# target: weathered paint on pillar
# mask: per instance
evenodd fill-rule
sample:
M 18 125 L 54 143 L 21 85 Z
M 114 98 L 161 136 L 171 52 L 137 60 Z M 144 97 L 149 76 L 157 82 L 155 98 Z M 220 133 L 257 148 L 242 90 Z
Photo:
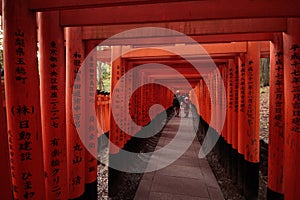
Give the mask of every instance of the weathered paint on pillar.
M 84 82 L 85 96 L 85 111 L 84 115 L 85 124 L 84 128 L 85 128 L 84 134 L 86 152 L 85 155 L 85 198 L 90 199 L 97 199 L 97 158 L 98 154 L 97 151 L 98 147 L 97 130 L 97 119 L 95 115 L 96 93 L 96 79 L 97 71 L 96 73 L 97 61 L 97 50 L 94 44 L 87 41 L 85 44 L 85 55 L 87 55 L 83 64 L 85 69 L 82 74 L 85 78 Z
M 124 113 L 129 113 L 128 117 L 126 114 L 125 123 L 126 127 L 127 125 L 127 130 L 131 131 L 130 132 L 129 134 L 125 134 L 125 140 L 126 142 L 130 140 L 131 138 L 132 128 L 130 126 L 132 120 L 130 116 L 130 110 L 131 108 L 130 99 L 132 95 L 129 97 L 126 94 L 125 98 L 125 102 L 129 102 L 128 111 L 126 106 Z M 132 94 L 132 73 L 126 73 L 130 70 L 131 66 L 128 62 L 125 62 L 125 72 L 127 77 L 126 80 L 126 92 L 129 94 Z
M 235 122 L 233 118 L 234 118 L 234 88 L 235 84 L 234 79 L 234 72 L 235 74 L 234 67 L 234 62 L 231 58 L 228 62 L 228 91 L 227 95 L 228 101 L 228 108 L 227 113 L 228 118 L 227 123 L 228 123 L 227 128 L 227 143 L 232 145 L 234 135 L 233 134 L 233 129 L 234 125 L 233 125 Z
M 232 130 L 232 148 L 235 150 L 239 149 L 238 148 L 238 136 L 239 138 L 238 131 L 238 123 L 239 119 L 238 116 L 239 100 L 238 96 L 239 88 L 239 68 L 237 60 L 237 58 L 236 56 L 232 63 L 233 65 L 233 85 L 234 83 L 233 90 L 233 102 L 233 111 L 232 115 L 233 115 L 231 120 L 233 120 L 232 125 L 233 126 L 231 130 Z
M 246 161 L 244 171 L 245 175 L 244 188 L 244 193 L 246 198 L 250 199 L 254 199 L 258 198 L 258 188 L 259 182 L 258 178 L 259 150 L 260 143 L 259 142 L 259 133 L 260 129 L 259 125 L 260 119 L 260 110 L 259 112 L 260 104 L 260 47 L 259 43 L 255 42 L 248 42 L 247 60 L 246 67 L 246 121 L 245 150 L 245 154 L 244 156 Z
M 13 195 L 15 199 L 43 199 L 45 195 L 44 168 L 43 163 L 42 135 L 41 122 L 39 84 L 37 56 L 37 42 L 36 13 L 28 10 L 28 1 L 18 0 L 3 0 L 4 32 L 4 58 L 6 97 L 7 119 L 9 143 L 10 159 L 13 187 Z
M 85 180 L 86 184 L 94 183 L 97 179 L 97 158 L 93 156 L 97 155 L 97 119 L 95 118 L 96 84 L 96 78 L 97 72 L 96 74 L 97 60 L 97 51 L 94 47 L 93 43 L 89 43 L 87 42 L 85 46 L 85 53 L 86 57 L 84 65 L 86 69 L 84 73 L 85 79 L 85 94 L 86 100 L 85 115 L 84 113 L 85 119 L 85 125 L 86 123 L 85 130 L 86 135 L 85 137 L 85 141 L 87 152 L 86 150 L 85 168 L 86 172 L 85 173 Z
M 271 42 L 270 47 L 270 95 L 269 102 L 270 100 L 269 113 L 269 139 L 268 162 L 268 196 L 272 199 L 270 195 L 271 191 L 279 194 L 283 194 L 283 171 L 284 137 L 284 128 L 285 124 L 284 119 L 284 74 L 283 51 L 283 42 L 282 33 L 277 33 L 279 34 L 274 34 L 273 42 Z
M 224 100 L 224 106 L 223 104 L 225 111 L 226 109 L 225 115 L 225 119 L 222 134 L 222 136 L 225 142 L 227 140 L 228 130 L 228 97 L 228 91 L 229 93 L 228 86 L 229 86 L 228 81 L 229 81 L 228 78 L 227 73 L 228 75 L 228 66 L 225 64 L 223 64 L 222 67 L 222 79 L 224 83 L 225 90 L 225 94 L 223 95 L 225 99 Z
M 6 199 L 12 199 L 12 181 L 10 163 L 9 152 L 8 139 L 6 122 L 3 101 L 3 92 L 2 82 L 0 85 L 0 113 L 0 139 L 1 143 L 0 148 L 0 164 L 1 162 L 0 169 L 1 173 L 0 174 L 0 188 L 2 189 L 1 198 Z
M 121 58 L 117 58 L 112 62 L 111 77 L 111 94 L 112 96 L 113 92 L 115 93 L 116 97 L 115 99 L 111 99 L 111 106 L 119 110 L 120 110 L 120 112 L 116 114 L 115 118 L 112 113 L 111 113 L 110 118 L 110 134 L 109 138 L 111 143 L 115 144 L 116 146 L 111 145 L 109 146 L 109 150 L 110 154 L 115 154 L 119 152 L 119 148 L 121 148 L 123 144 L 123 138 L 122 131 L 118 126 L 116 122 L 116 121 L 120 123 L 122 119 L 121 113 L 122 114 L 121 108 L 123 107 L 122 102 L 119 100 L 122 99 L 124 95 L 124 90 L 123 92 L 120 88 L 119 90 L 114 90 L 117 83 L 121 77 L 122 69 L 123 69 L 122 62 Z M 112 48 L 112 54 L 117 54 L 121 51 L 121 47 L 116 46 Z M 112 110 L 113 109 L 110 109 L 110 113 Z
M 67 151 L 68 157 L 67 161 L 68 165 L 68 180 L 69 194 L 68 198 L 72 199 L 76 198 L 80 198 L 84 193 L 85 183 L 85 148 L 78 134 L 78 131 L 83 131 L 84 126 L 85 122 L 83 116 L 84 112 L 84 108 L 82 107 L 84 99 L 84 85 L 82 85 L 84 77 L 78 74 L 80 67 L 84 59 L 84 49 L 81 37 L 81 28 L 66 28 L 66 69 L 67 73 L 66 77 L 66 118 L 67 130 Z M 76 74 L 78 76 L 76 79 Z M 71 96 L 74 95 L 74 98 Z
M 285 142 L 284 155 L 284 198 L 288 200 L 293 199 L 299 199 L 300 197 L 299 181 L 300 177 L 300 107 L 300 37 L 300 18 L 291 18 L 287 20 L 288 28 L 287 33 L 284 33 L 283 39 L 284 51 L 284 95 L 285 125 L 284 138 Z
M 222 99 L 222 110 L 223 108 L 226 112 L 225 113 L 224 119 L 225 119 L 223 128 L 222 132 L 222 136 L 224 140 L 227 136 L 227 119 L 228 121 L 227 114 L 227 91 L 228 93 L 227 84 L 227 69 L 226 65 L 223 64 L 221 68 L 223 84 L 224 84 L 225 91 L 223 91 L 224 93 L 223 98 L 225 99 Z
M 245 81 L 246 83 L 245 75 L 246 77 L 245 60 L 245 55 L 243 54 L 241 54 L 238 59 L 239 73 L 239 91 L 238 96 L 239 100 L 238 115 L 238 136 L 239 134 L 238 141 L 238 153 L 244 155 L 245 149 L 244 138 L 246 134 L 245 126 L 246 118 L 246 103 L 245 105 L 246 97 L 245 99 L 246 93 L 246 88 Z
M 66 129 L 65 96 L 66 72 L 65 68 L 64 37 L 63 28 L 59 26 L 59 12 L 46 12 L 38 14 L 39 30 L 40 59 L 41 101 L 42 126 L 43 136 L 44 160 L 46 179 L 46 199 L 67 199 L 68 190 L 67 183 L 67 166 L 66 143 Z
M 245 159 L 250 162 L 257 163 L 259 162 L 259 135 L 260 127 L 259 129 L 260 120 L 259 116 L 261 115 L 259 110 L 260 106 L 260 48 L 259 43 L 253 42 L 248 42 L 248 48 L 247 59 L 248 63 L 246 63 L 246 106 L 246 113 L 247 117 L 246 126 L 245 149 Z

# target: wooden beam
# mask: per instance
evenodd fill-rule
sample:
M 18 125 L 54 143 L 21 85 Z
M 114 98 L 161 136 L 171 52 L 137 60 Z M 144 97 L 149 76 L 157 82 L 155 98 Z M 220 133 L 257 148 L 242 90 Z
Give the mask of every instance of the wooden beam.
M 211 59 L 216 63 L 222 63 L 227 61 L 223 59 L 226 59 L 240 53 L 247 53 L 247 42 L 235 42 L 231 43 L 225 43 L 205 44 L 201 45 L 204 50 L 203 52 L 199 52 L 199 45 L 184 45 L 170 46 L 166 46 L 160 49 L 155 47 L 151 48 L 133 48 L 125 46 L 122 50 L 122 58 L 131 61 L 135 61 L 135 63 L 140 64 L 152 62 L 155 60 L 155 63 L 160 63 L 169 64 L 173 62 L 182 64 L 186 62 L 181 56 L 189 56 L 189 58 L 195 62 L 206 62 Z M 111 62 L 111 50 L 107 48 L 102 51 L 97 51 L 97 59 L 103 62 Z M 270 42 L 264 41 L 260 43 L 260 50 L 262 55 L 269 55 L 270 46 Z M 171 52 L 177 52 L 177 55 Z
M 40 1 L 42 0 L 29 0 L 30 2 L 30 8 L 37 11 L 61 10 L 70 9 L 94 8 L 97 7 L 112 7 L 116 6 L 133 5 L 149 4 L 158 3 L 162 2 L 161 0 L 100 0 L 102 1 L 96 0 L 46 0 Z M 164 0 L 163 2 L 175 2 L 179 0 L 177 0 Z
M 199 52 L 199 46 L 197 45 L 182 45 L 165 47 L 162 49 L 149 48 L 143 49 L 135 48 L 137 49 L 125 48 L 123 49 L 122 58 L 146 57 L 179 57 L 173 53 L 171 52 L 177 52 L 178 55 L 183 56 L 187 56 L 204 55 L 202 56 L 207 57 L 211 54 L 233 53 L 243 53 L 247 52 L 247 43 L 245 42 L 238 42 L 236 43 L 232 43 L 210 44 L 203 44 L 202 47 L 203 47 L 205 51 L 201 52 Z
M 284 0 L 278 0 L 270 2 L 269 0 L 254 1 L 246 0 L 215 0 L 213 1 L 189 1 L 173 2 L 142 5 L 129 5 L 109 7 L 88 8 L 84 9 L 65 10 L 61 11 L 61 25 L 66 26 L 91 25 L 99 25 L 118 24 L 162 22 L 196 20 L 219 19 L 257 18 L 278 17 L 300 17 L 299 6 L 300 8 L 300 1 L 296 0 L 291 0 L 288 2 Z
M 109 44 L 114 46 L 129 45 L 135 46 L 148 45 L 160 45 L 165 44 L 163 45 L 182 44 L 188 44 L 196 42 L 201 43 L 222 43 L 231 42 L 254 41 L 271 41 L 273 38 L 273 33 L 246 33 L 244 34 L 230 34 L 208 35 L 202 35 L 190 36 L 194 41 L 192 42 L 186 39 L 186 36 L 178 36 L 160 37 L 156 37 L 138 38 L 140 37 L 132 38 L 120 38 L 112 39 L 114 38 L 109 39 Z M 89 42 L 93 42 L 95 46 L 102 43 L 106 38 L 101 39 L 97 38 L 97 35 L 92 32 L 88 30 L 83 33 L 85 37 L 84 39 Z M 98 27 L 93 27 L 96 28 Z
M 164 83 L 167 84 L 178 87 L 178 86 L 188 89 L 190 88 L 185 84 L 186 82 L 186 80 L 179 80 L 175 78 L 176 79 L 172 79 L 173 78 L 169 79 L 155 79 L 154 81 L 159 84 L 159 83 L 164 84 Z M 201 78 L 190 78 L 192 79 L 187 79 L 191 86 L 194 87 L 198 84 Z
M 109 38 L 114 35 L 125 31 L 138 28 L 149 27 L 154 27 L 171 29 L 190 36 L 205 35 L 227 34 L 256 33 L 279 32 L 283 32 L 287 30 L 286 19 L 284 18 L 258 18 L 256 19 L 237 19 L 209 20 L 177 22 L 173 22 L 163 23 L 160 21 L 157 23 L 150 23 L 146 21 L 143 23 L 138 24 L 116 25 L 101 25 L 100 21 L 96 24 L 102 26 L 87 26 L 83 28 L 83 39 L 104 39 Z M 152 31 L 145 29 L 143 30 L 139 30 L 139 36 L 135 35 L 123 34 L 121 38 L 135 38 L 140 37 L 144 38 L 151 37 L 170 37 L 175 35 L 170 35 L 164 31 L 160 31 L 156 30 Z M 89 25 L 89 21 L 84 21 L 80 22 L 79 18 L 85 16 L 75 15 L 70 20 L 72 21 L 67 21 L 64 19 L 61 20 L 61 26 Z M 177 36 L 181 36 L 177 33 L 173 33 Z
M 195 68 L 191 65 L 189 64 L 181 65 L 167 65 L 177 71 L 174 71 L 170 72 L 170 70 L 168 70 L 164 69 L 159 66 L 155 65 L 148 65 L 147 67 L 143 67 L 139 72 L 147 75 L 151 75 L 159 77 L 170 77 L 170 76 L 179 78 L 179 75 L 185 76 L 186 78 L 190 76 L 194 77 L 202 77 L 202 75 L 208 73 L 212 71 L 217 68 L 212 68 L 212 66 L 210 65 L 206 65 L 204 62 L 203 65 L 197 67 L 200 67 L 201 73 Z
M 150 63 L 155 63 L 164 64 L 170 66 L 174 68 L 185 68 L 191 66 L 191 65 L 187 60 L 181 59 L 145 59 L 141 58 L 136 60 L 127 59 L 125 60 L 134 64 L 132 65 L 140 65 Z M 196 63 L 206 63 L 212 61 L 216 63 L 227 63 L 228 61 L 228 59 L 224 59 L 213 58 L 209 59 L 191 59 Z M 232 60 L 234 57 L 233 55 Z

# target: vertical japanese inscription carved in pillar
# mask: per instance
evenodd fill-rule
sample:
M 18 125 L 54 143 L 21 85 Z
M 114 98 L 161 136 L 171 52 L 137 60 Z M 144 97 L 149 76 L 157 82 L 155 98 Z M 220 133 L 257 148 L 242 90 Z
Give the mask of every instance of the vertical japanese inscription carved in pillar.
M 39 13 L 39 28 L 40 62 L 41 96 L 42 130 L 43 131 L 44 159 L 46 178 L 46 199 L 66 199 L 68 191 L 67 180 L 66 129 L 65 98 L 65 90 L 66 76 L 64 50 L 64 37 L 63 28 L 59 26 L 59 12 L 48 12 L 46 13 Z
M 43 199 L 45 195 L 44 173 L 43 160 L 42 138 L 40 105 L 39 82 L 37 56 L 37 49 L 36 16 L 34 12 L 29 11 L 28 6 L 28 1 L 17 0 L 13 1 L 9 0 L 3 2 L 4 13 L 3 11 L 4 21 L 4 58 L 5 76 L 6 98 L 9 146 L 13 188 L 13 195 L 15 199 Z

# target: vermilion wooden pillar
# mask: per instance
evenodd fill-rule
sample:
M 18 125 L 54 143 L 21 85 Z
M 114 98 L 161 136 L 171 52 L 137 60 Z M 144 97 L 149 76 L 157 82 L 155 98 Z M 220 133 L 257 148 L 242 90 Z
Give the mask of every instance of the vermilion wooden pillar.
M 226 137 L 227 133 L 227 123 L 226 125 L 227 117 L 227 107 L 226 103 L 227 98 L 226 94 L 227 96 L 227 78 L 226 73 L 227 73 L 226 69 L 227 71 L 226 65 L 222 64 L 221 69 L 221 74 L 223 83 L 221 84 L 224 84 L 224 89 L 226 90 L 222 91 L 225 94 L 222 94 L 223 99 L 222 100 L 222 109 L 226 110 L 225 111 L 225 115 L 223 116 L 225 121 L 224 122 L 223 128 L 222 131 L 222 135 L 223 139 Z
M 69 195 L 69 199 L 84 199 L 85 179 L 85 148 L 78 134 L 78 131 L 83 131 L 85 122 L 83 116 L 84 112 L 83 101 L 85 100 L 84 89 L 84 85 L 82 85 L 84 77 L 79 74 L 76 80 L 75 79 L 81 65 L 84 59 L 84 48 L 81 37 L 81 28 L 66 28 L 66 72 L 67 70 L 66 79 L 66 104 L 67 144 L 68 179 Z M 71 96 L 74 95 L 74 98 Z
M 260 117 L 259 119 L 260 113 L 259 114 L 260 102 L 260 47 L 259 43 L 255 42 L 248 42 L 247 60 L 246 67 L 246 117 L 245 150 L 245 167 L 244 169 L 245 177 L 244 194 L 246 198 L 251 199 L 257 199 L 258 195 L 258 187 L 259 179 L 258 181 L 259 159 L 259 133 L 260 129 L 259 125 Z
M 233 112 L 234 108 L 234 85 L 235 87 L 234 78 L 234 62 L 231 58 L 228 62 L 228 92 L 230 92 L 226 95 L 228 95 L 228 111 L 227 109 L 228 115 L 228 124 L 227 129 L 228 127 L 227 137 L 228 135 L 227 142 L 228 144 L 232 145 L 234 135 L 233 134 L 233 130 L 232 130 L 234 126 L 233 123 L 235 123 L 234 118 Z
M 211 86 L 212 83 L 211 76 L 211 75 L 210 73 L 207 77 L 207 81 L 208 80 L 205 84 L 207 85 L 204 86 L 206 97 L 206 101 L 203 106 L 205 107 L 205 122 L 206 120 L 207 124 L 210 124 L 211 120 L 212 113 L 211 112 L 213 104 L 212 106 L 212 99 L 211 101 L 212 97 L 213 91 L 209 91 L 209 88 L 207 87 Z M 211 88 L 213 87 L 209 87 Z
M 291 199 L 299 199 L 300 197 L 299 181 L 300 177 L 300 122 L 300 108 L 299 104 L 300 100 L 300 18 L 291 18 L 287 20 L 288 27 L 287 32 L 283 37 L 284 53 L 284 105 L 285 125 L 284 138 L 285 142 L 284 151 L 284 199 L 290 200 Z
M 44 152 L 44 161 L 46 177 L 46 194 L 45 199 L 67 199 L 68 190 L 67 183 L 67 168 L 66 137 L 66 125 L 65 102 L 65 95 L 66 73 L 65 67 L 64 36 L 63 28 L 59 26 L 59 12 L 46 12 L 38 14 L 39 30 L 40 69 L 41 91 L 41 104 L 43 140 Z
M 111 112 L 110 119 L 111 123 L 110 124 L 110 134 L 109 138 L 110 142 L 116 145 L 117 146 L 110 145 L 109 148 L 109 153 L 111 154 L 115 154 L 119 152 L 119 148 L 123 145 L 123 139 L 122 130 L 117 126 L 116 121 L 120 122 L 122 119 L 122 110 L 121 110 L 123 106 L 121 101 L 118 101 L 123 97 L 124 93 L 125 92 L 120 89 L 118 90 L 114 90 L 117 83 L 121 77 L 123 68 L 121 58 L 115 58 L 117 59 L 112 62 L 111 79 L 111 94 L 112 96 L 114 91 L 115 92 L 116 98 L 112 98 L 111 101 L 111 106 L 117 109 L 120 109 L 120 112 L 115 114 L 117 115 L 115 117 Z M 112 47 L 112 54 L 116 54 L 117 56 L 120 51 L 121 51 L 121 47 Z
M 227 122 L 228 118 L 227 113 L 227 94 L 228 90 L 227 77 L 227 65 L 223 64 L 222 63 L 221 69 L 221 73 L 224 86 L 225 90 L 223 95 L 224 99 L 222 99 L 222 109 L 226 110 L 224 118 L 225 119 L 222 131 L 222 137 L 218 139 L 221 141 L 220 144 L 220 161 L 223 167 L 225 167 L 226 161 L 226 156 L 225 151 L 224 151 L 227 145 L 226 143 L 227 133 L 227 127 L 228 123 Z
M 41 122 L 39 84 L 37 56 L 37 36 L 36 17 L 35 12 L 29 11 L 28 1 L 16 0 L 5 0 L 3 3 L 4 39 L 4 57 L 7 117 L 7 125 L 9 141 L 10 160 L 12 177 L 14 199 L 43 199 L 45 195 L 44 169 L 43 160 L 42 137 Z
M 109 140 L 110 142 L 108 146 L 109 152 L 109 162 L 113 162 L 117 157 L 119 152 L 123 145 L 123 132 L 116 123 L 121 123 L 123 112 L 123 102 L 125 102 L 120 100 L 124 97 L 124 92 L 122 87 L 117 90 L 115 87 L 119 80 L 121 79 L 124 68 L 122 61 L 120 57 L 115 58 L 115 57 L 119 55 L 122 50 L 120 46 L 115 46 L 111 48 L 112 52 L 112 57 L 116 60 L 112 60 L 111 77 L 111 95 L 110 120 L 110 125 Z M 109 176 L 110 178 L 108 182 L 108 196 L 111 197 L 115 195 L 114 193 L 115 182 L 112 181 L 118 176 L 118 171 L 112 168 L 109 168 Z M 113 108 L 118 110 L 115 116 L 111 113 Z
M 246 92 L 246 82 L 245 56 L 244 54 L 241 54 L 238 59 L 239 73 L 239 90 L 238 97 L 239 101 L 238 110 L 238 120 L 239 118 L 238 125 L 238 136 L 239 134 L 238 141 L 238 152 L 240 155 L 244 155 L 244 145 L 244 137 L 246 133 L 245 127 L 246 117 Z
M 199 119 L 202 120 L 204 111 L 203 106 L 204 98 L 205 98 L 204 94 L 203 85 L 204 80 L 202 79 L 200 79 L 199 86 L 199 94 L 198 98 L 199 106 L 199 110 L 198 114 L 200 115 L 201 118 Z
M 275 34 L 270 46 L 270 89 L 269 124 L 269 139 L 268 162 L 268 191 L 267 193 L 268 199 L 283 199 L 283 164 L 284 156 L 283 158 L 284 150 L 284 128 L 285 124 L 284 119 L 284 77 L 283 48 L 283 42 L 282 33 L 277 33 L 279 34 Z
M 1 195 L 3 199 L 12 199 L 12 181 L 10 163 L 9 154 L 8 137 L 7 132 L 7 128 L 5 116 L 3 101 L 3 93 L 2 82 L 0 85 L 0 113 L 0 138 L 1 142 L 0 149 L 0 164 L 1 162 L 0 171 L 3 173 L 0 173 L 0 188 L 2 188 L 2 193 Z
M 239 74 L 239 86 L 238 97 L 239 101 L 238 110 L 238 167 L 237 182 L 237 186 L 241 193 L 243 193 L 244 173 L 244 159 L 245 147 L 244 138 L 246 134 L 246 128 L 245 130 L 246 120 L 246 83 L 245 54 L 240 54 L 238 58 Z
M 234 80 L 235 69 L 234 60 L 229 58 L 228 63 L 228 83 L 227 81 L 228 87 L 228 91 L 227 95 L 228 107 L 227 114 L 228 118 L 227 123 L 227 144 L 224 151 L 227 159 L 227 163 L 225 166 L 226 170 L 230 177 L 232 177 L 233 168 L 232 165 L 233 164 L 232 159 L 232 155 L 231 155 L 233 144 L 235 140 L 235 131 L 234 129 L 236 121 L 236 116 L 234 115 L 235 99 L 235 78 Z
M 233 126 L 231 130 L 232 130 L 232 145 L 233 149 L 237 150 L 238 144 L 238 109 L 239 101 L 238 97 L 239 83 L 239 70 L 238 65 L 236 61 L 236 56 L 235 59 L 232 59 L 233 71 L 233 108 L 232 121 L 233 119 L 232 126 Z
M 85 142 L 87 150 L 85 156 L 85 184 L 86 198 L 91 199 L 97 199 L 97 157 L 98 153 L 97 152 L 98 145 L 97 136 L 97 120 L 95 117 L 95 108 L 96 94 L 95 96 L 96 88 L 96 79 L 97 71 L 96 73 L 97 61 L 97 53 L 96 48 L 93 43 L 89 42 L 85 42 L 85 53 L 86 57 L 84 67 L 85 65 L 85 74 L 84 72 L 85 80 L 85 95 L 86 99 L 84 119 L 86 124 L 85 129 Z
M 232 128 L 232 150 L 231 154 L 232 162 L 232 180 L 235 185 L 237 183 L 238 165 L 238 139 L 240 136 L 238 132 L 238 123 L 240 119 L 238 118 L 239 100 L 238 96 L 239 90 L 239 72 L 238 57 L 236 56 L 233 60 L 233 80 L 234 84 L 233 91 L 234 99 L 233 108 L 232 121 L 233 119 Z
M 127 74 L 126 83 L 126 90 L 127 94 L 131 94 L 132 94 L 132 82 L 133 80 L 132 73 L 127 73 L 131 68 L 131 64 L 128 62 L 126 62 L 125 70 Z M 130 116 L 131 115 L 127 116 L 126 116 L 125 120 L 125 124 L 126 124 L 128 131 L 129 129 L 131 133 L 133 132 L 133 128 L 130 127 L 130 123 L 132 120 Z M 128 98 L 126 94 L 125 101 L 129 103 L 129 109 L 125 108 L 125 112 L 130 114 L 131 107 L 130 98 L 133 96 L 131 95 Z M 126 142 L 130 140 L 131 139 L 131 135 L 129 134 L 125 134 L 125 140 Z

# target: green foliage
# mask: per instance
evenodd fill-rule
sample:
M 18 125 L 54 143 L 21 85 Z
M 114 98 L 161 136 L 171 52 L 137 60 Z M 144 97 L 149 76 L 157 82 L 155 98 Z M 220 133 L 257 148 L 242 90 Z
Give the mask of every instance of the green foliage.
M 111 74 L 111 66 L 108 64 L 107 63 L 97 62 L 97 89 L 100 90 L 106 91 L 110 92 Z

